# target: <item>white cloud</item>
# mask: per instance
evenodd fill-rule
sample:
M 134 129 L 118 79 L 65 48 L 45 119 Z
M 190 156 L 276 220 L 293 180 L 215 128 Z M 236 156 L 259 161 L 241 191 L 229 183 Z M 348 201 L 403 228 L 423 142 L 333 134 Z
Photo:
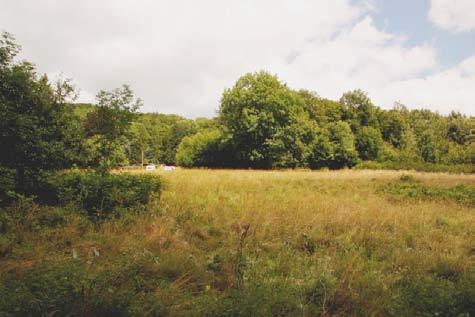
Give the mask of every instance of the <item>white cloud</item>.
M 380 93 L 382 100 L 390 101 L 397 97 L 400 102 L 417 106 L 432 110 L 446 112 L 454 110 L 473 115 L 475 114 L 475 55 L 446 70 L 427 76 L 392 82 L 385 86 Z
M 434 24 L 441 28 L 457 32 L 461 32 L 475 30 L 475 0 L 431 0 L 430 5 L 429 18 Z
M 391 107 L 396 100 L 412 108 L 423 108 L 446 113 L 454 110 L 471 115 L 475 114 L 475 59 L 475 55 L 450 68 L 441 70 L 437 62 L 436 49 L 427 45 L 404 47 L 404 41 L 391 34 L 384 33 L 376 28 L 369 17 L 365 17 L 352 27 L 333 38 L 309 44 L 293 63 L 283 70 L 284 78 L 290 78 L 292 86 L 314 88 L 321 96 L 338 99 L 344 91 L 359 88 L 368 92 L 374 103 L 385 108 Z
M 50 74 L 63 72 L 67 76 L 72 77 L 82 91 L 82 100 L 90 101 L 98 90 L 114 88 L 125 82 L 130 84 L 135 91 L 146 102 L 143 110 L 180 114 L 188 116 L 214 115 L 223 89 L 232 85 L 238 77 L 247 72 L 264 69 L 277 74 L 293 87 L 315 90 L 324 97 L 339 98 L 344 91 L 359 88 L 368 91 L 377 104 L 386 105 L 403 98 L 396 86 L 411 80 L 430 78 L 427 74 L 438 70 L 435 49 L 426 44 L 406 48 L 402 38 L 378 29 L 368 15 L 373 10 L 368 1 L 356 2 L 348 0 L 259 0 L 228 1 L 224 0 L 182 0 L 102 1 L 44 0 L 31 2 L 26 0 L 8 1 L 0 0 L 0 28 L 14 33 L 24 48 L 24 56 L 38 64 L 39 70 Z M 456 101 L 469 112 L 470 98 L 458 98 L 459 90 L 445 90 L 442 100 L 451 99 L 450 103 L 437 103 L 438 111 L 449 112 Z M 429 107 L 440 91 L 433 90 L 431 94 L 420 94 L 428 99 L 423 100 L 414 92 L 406 103 Z M 472 77 L 464 77 L 461 71 L 454 71 L 464 85 L 472 82 Z
M 292 86 L 312 88 L 318 92 L 321 96 L 338 99 L 344 91 L 360 88 L 368 92 L 377 104 L 384 106 L 391 105 L 394 100 L 389 101 L 380 93 L 385 87 L 393 82 L 420 76 L 437 66 L 436 59 L 436 52 L 432 47 L 425 45 L 408 48 L 403 47 L 400 39 L 390 34 L 379 31 L 374 25 L 371 18 L 367 16 L 350 28 L 330 39 L 308 44 L 300 55 L 282 71 L 291 82 Z M 401 96 L 394 96 L 395 99 Z

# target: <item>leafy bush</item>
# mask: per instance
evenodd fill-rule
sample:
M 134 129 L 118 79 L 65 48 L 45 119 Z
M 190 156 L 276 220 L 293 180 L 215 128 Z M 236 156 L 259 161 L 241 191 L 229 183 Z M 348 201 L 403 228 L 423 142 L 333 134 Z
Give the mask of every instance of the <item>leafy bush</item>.
M 57 174 L 50 178 L 49 183 L 49 192 L 45 194 L 44 199 L 62 204 L 74 203 L 91 217 L 95 219 L 104 219 L 122 212 L 134 209 L 139 210 L 147 204 L 151 198 L 160 194 L 163 185 L 162 181 L 159 177 L 151 175 L 111 174 L 104 174 L 88 171 L 83 172 L 78 171 Z

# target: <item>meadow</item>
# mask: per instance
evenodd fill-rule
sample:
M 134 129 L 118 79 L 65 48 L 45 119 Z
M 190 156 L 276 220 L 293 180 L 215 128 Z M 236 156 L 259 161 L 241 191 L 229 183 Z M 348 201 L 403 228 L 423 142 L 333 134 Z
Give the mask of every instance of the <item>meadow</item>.
M 295 89 L 265 70 L 243 74 L 232 87 L 223 90 L 215 117 L 190 119 L 178 115 L 140 112 L 148 108 L 127 84 L 111 90 L 99 90 L 94 104 L 75 104 L 78 91 L 69 77 L 52 82 L 31 63 L 20 58 L 21 47 L 9 32 L 0 32 L 0 148 L 0 317 L 13 316 L 457 316 L 475 316 L 475 248 L 474 239 L 475 179 L 473 164 L 473 117 L 453 111 L 445 115 L 396 103 L 392 109 L 375 105 L 366 92 L 358 89 L 344 92 L 339 100 L 329 100 L 315 93 L 321 88 Z M 151 163 L 180 166 L 175 171 L 144 172 L 144 166 Z
M 172 172 L 154 172 L 165 180 L 165 188 L 160 197 L 150 202 L 145 213 L 130 214 L 96 225 L 70 207 L 45 207 L 26 202 L 15 205 L 19 217 L 10 231 L 11 243 L 0 240 L 0 316 L 22 315 L 135 316 L 473 316 L 475 312 L 474 230 L 475 226 L 475 175 L 362 170 L 318 171 L 295 170 L 281 171 L 178 169 Z

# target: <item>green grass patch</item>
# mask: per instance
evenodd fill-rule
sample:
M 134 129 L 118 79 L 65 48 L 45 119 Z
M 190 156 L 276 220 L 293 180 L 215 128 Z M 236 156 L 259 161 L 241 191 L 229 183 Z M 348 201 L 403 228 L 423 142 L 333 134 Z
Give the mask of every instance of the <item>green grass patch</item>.
M 398 181 L 389 183 L 383 186 L 382 191 L 395 197 L 402 199 L 431 200 L 439 200 L 452 201 L 457 203 L 475 206 L 475 186 L 462 184 L 452 187 L 440 187 L 430 186 L 418 181 L 414 177 L 407 175 L 402 175 Z
M 395 162 L 389 161 L 385 162 L 367 161 L 362 161 L 354 168 L 357 169 L 384 170 L 412 170 L 424 172 L 432 172 L 453 173 L 457 174 L 462 173 L 468 174 L 475 173 L 474 164 L 438 164 L 423 162 Z

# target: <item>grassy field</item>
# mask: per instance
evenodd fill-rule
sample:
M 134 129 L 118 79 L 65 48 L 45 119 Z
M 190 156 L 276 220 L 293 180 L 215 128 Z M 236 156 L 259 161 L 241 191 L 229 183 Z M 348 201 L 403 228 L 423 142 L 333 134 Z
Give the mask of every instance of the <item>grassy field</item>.
M 1 287 L 0 294 L 0 307 L 12 309 L 29 301 L 33 308 L 55 307 L 58 316 L 69 309 L 80 315 L 233 316 L 473 316 L 475 312 L 475 211 L 474 207 L 475 175 L 461 175 L 384 171 L 317 171 L 178 170 L 171 172 L 156 172 L 166 180 L 166 188 L 160 199 L 149 205 L 149 213 L 135 215 L 95 226 L 72 210 L 28 206 L 18 206 L 31 219 L 39 219 L 40 227 L 18 225 L 16 230 L 20 236 L 0 260 Z M 45 292 L 39 300 L 35 292 Z

